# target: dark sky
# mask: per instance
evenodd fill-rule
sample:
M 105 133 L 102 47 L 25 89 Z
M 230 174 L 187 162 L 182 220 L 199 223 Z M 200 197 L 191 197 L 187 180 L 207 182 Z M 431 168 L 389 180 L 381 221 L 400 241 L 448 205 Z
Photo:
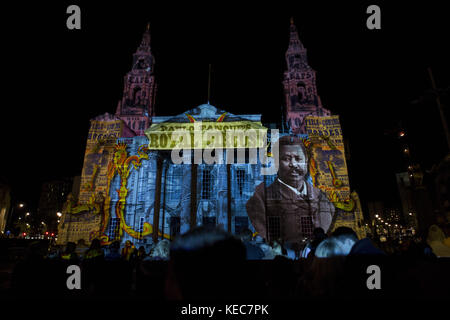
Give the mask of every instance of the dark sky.
M 219 6 L 171 4 L 165 7 L 154 5 L 154 1 L 105 2 L 95 5 L 85 0 L 55 4 L 37 2 L 13 5 L 3 9 L 2 26 L 2 58 L 3 96 L 1 133 L 3 140 L 0 176 L 12 186 L 14 199 L 36 204 L 42 182 L 63 177 L 80 175 L 90 118 L 106 112 L 114 113 L 123 88 L 123 77 L 131 67 L 132 57 L 149 20 L 151 24 L 152 50 L 156 60 L 155 72 L 158 84 L 156 115 L 176 115 L 207 101 L 208 64 L 212 64 L 211 104 L 233 113 L 262 113 L 264 122 L 280 118 L 280 109 L 284 102 L 281 80 L 286 67 L 284 55 L 288 45 L 289 18 L 293 16 L 303 43 L 308 50 L 309 64 L 317 71 L 318 91 L 324 106 L 340 116 L 344 137 L 349 141 L 351 157 L 349 164 L 351 187 L 359 192 L 364 205 L 368 200 L 382 200 L 394 205 L 398 198 L 394 173 L 405 169 L 396 136 L 384 134 L 402 123 L 412 144 L 412 155 L 427 169 L 446 154 L 446 144 L 436 105 L 432 98 L 415 105 L 409 104 L 430 89 L 426 68 L 432 66 L 438 86 L 447 88 L 450 84 L 448 44 L 450 25 L 447 12 L 442 4 L 392 4 L 376 2 L 382 9 L 382 30 L 366 29 L 366 9 L 372 2 L 327 2 L 296 1 L 279 4 L 256 5 L 252 8 L 226 2 Z M 71 4 L 79 4 L 82 14 L 82 29 L 78 31 L 66 29 L 66 7 Z

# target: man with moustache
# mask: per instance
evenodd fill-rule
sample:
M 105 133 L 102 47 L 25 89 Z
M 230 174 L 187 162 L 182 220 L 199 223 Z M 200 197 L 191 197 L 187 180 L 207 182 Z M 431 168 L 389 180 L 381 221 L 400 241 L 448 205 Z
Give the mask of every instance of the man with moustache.
M 259 235 L 269 241 L 281 239 L 290 247 L 297 247 L 306 238 L 310 238 L 314 229 L 320 227 L 326 232 L 330 229 L 335 212 L 335 208 L 324 193 L 306 180 L 308 173 L 308 156 L 302 140 L 295 136 L 283 136 L 275 143 L 274 148 L 278 143 L 279 151 L 279 165 L 277 178 L 268 188 L 262 183 L 256 187 L 254 195 L 248 200 L 246 207 L 248 215 L 255 229 Z

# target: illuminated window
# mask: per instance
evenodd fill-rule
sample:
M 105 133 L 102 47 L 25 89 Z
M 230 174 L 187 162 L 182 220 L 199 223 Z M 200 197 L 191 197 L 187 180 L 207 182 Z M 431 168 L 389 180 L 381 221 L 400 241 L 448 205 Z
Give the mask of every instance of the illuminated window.
M 312 218 L 310 217 L 301 217 L 301 231 L 304 236 L 311 237 L 313 233 L 313 227 Z
M 281 236 L 281 228 L 280 217 L 278 216 L 269 216 L 268 219 L 268 226 L 269 240 L 276 240 L 280 238 Z
M 242 196 L 243 194 L 245 182 L 245 170 L 243 169 L 238 169 L 236 172 L 238 187 L 239 191 L 239 195 Z
M 202 191 L 201 196 L 202 194 L 202 199 L 210 199 L 212 185 L 211 182 L 211 173 L 209 169 L 204 169 L 202 173 Z
M 248 218 L 246 217 L 239 216 L 235 216 L 235 234 L 240 234 L 243 230 L 248 229 Z
M 180 200 L 181 198 L 182 186 L 182 166 L 172 165 L 169 170 L 168 173 L 168 183 L 166 191 L 167 192 L 169 193 L 169 199 L 172 200 Z
M 144 226 L 144 217 L 142 217 L 140 218 L 139 227 L 139 239 L 142 239 L 142 237 Z
M 111 240 L 115 240 L 118 238 L 119 234 L 120 219 L 118 218 L 112 218 L 110 223 L 109 234 L 109 239 Z

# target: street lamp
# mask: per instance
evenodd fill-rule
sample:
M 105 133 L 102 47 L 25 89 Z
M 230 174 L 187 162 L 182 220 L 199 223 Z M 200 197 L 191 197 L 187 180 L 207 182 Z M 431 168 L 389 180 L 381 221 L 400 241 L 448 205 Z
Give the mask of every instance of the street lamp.
M 57 215 L 59 217 L 63 216 L 62 215 L 62 213 L 61 212 L 57 212 L 56 216 Z

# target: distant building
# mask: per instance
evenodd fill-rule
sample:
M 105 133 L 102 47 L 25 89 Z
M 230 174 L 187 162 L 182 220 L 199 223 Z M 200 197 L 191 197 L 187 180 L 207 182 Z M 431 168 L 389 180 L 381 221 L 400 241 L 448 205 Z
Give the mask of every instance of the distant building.
M 38 206 L 38 214 L 41 218 L 47 222 L 47 229 L 52 232 L 57 232 L 57 222 L 58 218 L 57 213 L 62 211 L 63 207 L 68 195 L 72 190 L 73 178 L 67 178 L 65 179 L 55 180 L 46 182 L 42 184 L 41 193 Z
M 11 191 L 9 186 L 5 184 L 1 183 L 0 184 L 0 238 L 6 231 L 6 227 L 8 220 L 11 204 Z

